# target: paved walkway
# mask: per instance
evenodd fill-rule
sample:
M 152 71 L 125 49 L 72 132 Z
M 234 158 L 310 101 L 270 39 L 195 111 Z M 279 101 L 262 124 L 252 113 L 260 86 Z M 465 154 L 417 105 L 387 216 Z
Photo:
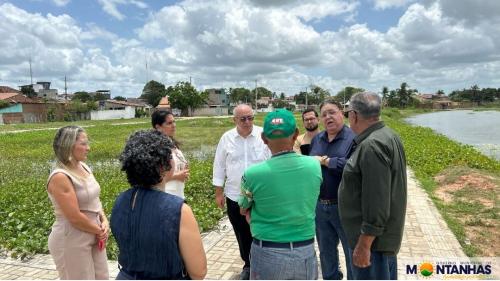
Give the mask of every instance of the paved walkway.
M 409 171 L 408 194 L 408 204 L 406 222 L 401 251 L 398 256 L 398 260 L 409 260 L 416 264 L 420 263 L 432 258 L 439 257 L 448 258 L 465 256 L 456 238 L 449 229 L 429 197 L 417 184 L 413 175 Z M 243 264 L 239 257 L 238 246 L 228 220 L 224 217 L 217 230 L 203 235 L 203 239 L 208 261 L 208 270 L 207 279 L 237 279 Z M 57 279 L 57 273 L 51 258 L 47 255 L 38 255 L 29 261 L 22 262 L 8 258 L 0 258 L 0 279 Z M 112 279 L 117 275 L 117 265 L 115 261 L 110 261 L 109 265 Z M 400 263 L 400 277 L 403 277 L 404 266 Z M 341 254 L 341 264 L 344 264 L 344 258 Z M 405 274 L 405 278 L 412 277 Z

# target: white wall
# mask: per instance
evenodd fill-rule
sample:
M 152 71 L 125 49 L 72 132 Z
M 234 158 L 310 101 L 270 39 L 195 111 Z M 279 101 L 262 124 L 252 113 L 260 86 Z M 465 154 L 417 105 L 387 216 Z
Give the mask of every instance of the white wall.
M 211 108 L 198 108 L 193 111 L 192 116 L 215 116 L 228 115 L 228 108 L 226 107 L 215 107 Z
M 135 117 L 135 108 L 130 106 L 126 106 L 124 110 L 109 110 L 95 111 L 91 111 L 91 120 L 100 120 L 119 119 L 131 119 Z

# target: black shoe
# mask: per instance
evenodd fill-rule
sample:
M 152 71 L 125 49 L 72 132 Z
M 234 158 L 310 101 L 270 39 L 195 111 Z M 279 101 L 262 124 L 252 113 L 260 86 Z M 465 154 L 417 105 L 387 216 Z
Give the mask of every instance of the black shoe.
M 249 280 L 250 278 L 250 268 L 248 267 L 244 267 L 240 275 L 240 280 Z

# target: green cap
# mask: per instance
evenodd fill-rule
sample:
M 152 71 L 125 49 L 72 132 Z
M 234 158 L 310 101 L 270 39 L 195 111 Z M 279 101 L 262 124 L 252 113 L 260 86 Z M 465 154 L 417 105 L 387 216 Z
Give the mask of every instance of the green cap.
M 275 111 L 268 113 L 264 120 L 263 133 L 266 138 L 271 139 L 286 138 L 294 134 L 296 127 L 296 122 L 294 117 L 292 113 L 285 109 L 280 109 Z

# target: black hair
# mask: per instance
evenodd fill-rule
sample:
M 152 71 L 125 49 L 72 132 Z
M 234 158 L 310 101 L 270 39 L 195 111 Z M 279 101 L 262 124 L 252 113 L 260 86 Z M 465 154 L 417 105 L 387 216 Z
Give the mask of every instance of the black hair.
M 157 125 L 161 126 L 166 120 L 167 116 L 171 115 L 174 116 L 172 112 L 167 110 L 155 110 L 151 116 L 151 121 L 153 129 L 156 129 L 156 125 Z M 176 148 L 179 148 L 181 144 L 179 141 L 178 141 L 173 137 L 167 136 L 170 138 L 171 138 Z
M 342 111 L 343 109 L 342 105 L 337 101 L 333 100 L 326 100 L 320 104 L 320 112 L 322 108 L 322 107 L 326 105 L 327 104 L 331 104 L 337 106 L 338 109 Z
M 302 120 L 304 120 L 304 115 L 310 112 L 314 112 L 315 116 L 317 117 L 319 116 L 317 111 L 314 109 L 313 108 L 309 108 L 309 109 L 304 110 L 304 112 L 302 112 Z
M 168 171 L 173 168 L 170 164 L 172 157 L 173 144 L 171 140 L 160 132 L 155 130 L 143 130 L 133 133 L 128 139 L 124 149 L 119 158 L 122 166 L 120 169 L 126 173 L 128 182 L 131 186 L 143 188 L 149 188 L 161 182 L 162 178 L 162 171 Z

